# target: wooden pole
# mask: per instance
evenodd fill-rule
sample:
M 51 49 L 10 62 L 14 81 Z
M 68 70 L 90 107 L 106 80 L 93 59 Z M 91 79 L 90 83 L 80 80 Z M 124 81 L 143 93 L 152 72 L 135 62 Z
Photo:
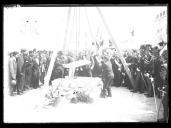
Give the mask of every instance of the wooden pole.
M 92 36 L 93 41 L 95 41 L 95 38 L 91 29 L 91 27 L 87 13 L 87 11 L 85 7 L 84 8 L 87 21 L 88 25 L 88 27 L 90 32 L 91 38 Z
M 78 25 L 77 22 L 77 16 L 78 18 L 77 13 L 77 7 L 75 7 L 76 11 L 76 54 L 78 57 L 78 50 L 77 52 L 78 48 L 78 38 L 77 35 L 78 37 L 77 25 Z
M 57 54 L 57 49 L 54 49 L 52 55 L 51 59 L 47 73 L 46 77 L 45 78 L 45 86 L 49 85 L 49 83 L 52 72 L 56 58 Z M 67 23 L 66 27 L 67 25 L 65 32 L 66 35 L 65 34 L 64 42 L 64 46 L 63 47 L 65 51 L 65 49 L 66 37 L 68 31 L 67 30 L 70 16 L 71 8 L 69 7 L 67 19 Z
M 51 75 L 53 68 L 56 58 L 57 54 L 57 50 L 55 48 L 52 54 L 51 60 L 49 66 L 46 77 L 45 78 L 45 85 L 44 83 L 45 86 L 49 85 L 49 83 Z
M 123 65 L 126 71 L 126 73 L 127 73 L 133 87 L 134 88 L 135 88 L 135 84 L 132 77 L 131 73 L 128 67 L 127 66 L 126 62 L 121 53 L 117 45 L 116 44 L 114 39 L 109 29 L 103 16 L 100 9 L 97 7 L 96 6 L 98 13 L 99 11 L 100 16 L 107 31 L 109 35 L 116 50 L 119 56 L 119 58 L 120 58 Z
M 85 17 L 87 21 L 89 32 L 90 30 L 90 34 L 89 34 L 91 39 L 88 40 L 91 41 L 93 41 L 95 43 L 96 40 L 91 28 L 91 27 L 87 13 L 86 7 L 84 7 L 85 15 L 87 17 Z M 93 51 L 94 51 L 93 47 L 95 46 L 91 47 Z M 96 51 L 97 53 L 97 49 L 96 47 Z M 91 43 L 92 43 L 93 42 L 91 42 Z

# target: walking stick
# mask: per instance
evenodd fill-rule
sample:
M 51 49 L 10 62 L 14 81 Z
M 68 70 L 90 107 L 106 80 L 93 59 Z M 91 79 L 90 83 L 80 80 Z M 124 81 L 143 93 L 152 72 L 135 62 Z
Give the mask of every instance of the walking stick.
M 154 86 L 154 84 L 152 80 L 152 85 L 154 94 L 154 98 L 156 107 L 156 111 L 158 114 L 158 108 L 156 98 Z M 156 120 L 158 120 L 158 116 L 156 116 Z
M 161 100 L 159 104 L 157 115 L 157 119 L 159 119 L 159 114 L 162 102 L 163 99 L 165 94 L 166 94 L 166 92 L 159 88 L 157 89 L 162 92 L 162 96 Z

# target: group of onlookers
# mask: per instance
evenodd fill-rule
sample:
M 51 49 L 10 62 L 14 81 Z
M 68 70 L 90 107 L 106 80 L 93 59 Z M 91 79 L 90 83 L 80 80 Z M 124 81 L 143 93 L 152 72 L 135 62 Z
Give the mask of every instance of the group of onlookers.
M 152 81 L 154 81 L 154 85 L 157 97 L 160 97 L 160 93 L 157 88 L 163 86 L 166 82 L 161 75 L 161 68 L 163 69 L 162 65 L 163 63 L 167 64 L 167 52 L 163 57 L 159 55 L 160 47 L 163 47 L 167 44 L 163 43 L 159 44 L 161 45 L 153 47 L 149 44 L 143 45 L 137 50 L 128 50 L 124 51 L 123 57 L 124 57 L 132 75 L 133 81 L 135 82 L 135 86 L 132 85 L 130 80 L 121 61 L 116 52 L 112 52 L 109 58 L 106 54 L 108 50 L 104 50 L 102 54 L 97 53 L 90 51 L 83 51 L 76 55 L 74 53 L 70 52 L 67 53 L 63 51 L 58 51 L 57 55 L 50 80 L 51 85 L 51 81 L 60 77 L 64 77 L 68 75 L 68 69 L 64 68 L 63 65 L 64 64 L 79 60 L 86 59 L 92 62 L 90 65 L 86 65 L 76 68 L 75 75 L 77 76 L 98 77 L 102 77 L 103 73 L 102 72 L 102 65 L 101 60 L 103 63 L 105 59 L 109 59 L 112 66 L 112 71 L 114 76 L 113 79 L 113 86 L 124 86 L 130 89 L 135 92 L 139 92 L 142 93 L 146 92 L 148 97 L 154 96 L 153 95 Z M 40 83 L 44 84 L 44 78 L 47 72 L 50 61 L 50 56 L 51 58 L 52 51 L 36 51 L 36 49 L 29 51 L 22 49 L 20 53 L 16 52 L 10 53 L 9 64 L 9 71 L 10 93 L 16 92 L 19 94 L 26 90 L 30 88 L 38 88 Z
M 36 49 L 35 49 L 28 51 L 25 49 L 21 49 L 20 53 L 16 51 L 10 53 L 9 56 L 9 85 L 10 95 L 19 94 L 21 94 L 26 90 L 33 88 L 38 88 L 42 82 L 43 85 L 44 81 L 44 78 L 47 71 L 50 60 L 50 52 L 44 51 L 36 51 Z
M 112 95 L 111 90 L 111 86 L 126 87 L 134 92 L 144 93 L 148 97 L 153 97 L 155 93 L 157 97 L 161 98 L 161 91 L 158 89 L 168 85 L 167 80 L 167 65 L 168 57 L 166 49 L 161 55 L 160 52 L 167 44 L 161 41 L 158 45 L 154 46 L 147 44 L 141 45 L 140 49 L 134 50 L 136 49 L 128 50 L 124 51 L 123 56 L 130 71 L 134 82 L 134 86 L 133 86 L 127 73 L 116 51 L 112 49 L 109 50 L 107 49 L 102 50 L 101 54 L 88 50 L 82 51 L 77 54 L 70 52 L 58 51 L 56 59 L 53 68 L 49 83 L 51 85 L 52 80 L 59 78 L 63 78 L 69 74 L 68 69 L 63 66 L 63 64 L 72 63 L 70 62 L 86 59 L 92 63 L 89 65 L 84 65 L 76 68 L 74 76 L 99 77 L 101 77 L 104 84 L 101 95 L 103 97 L 109 96 L 110 98 Z M 16 91 L 18 95 L 24 92 L 22 91 L 32 88 L 38 88 L 42 82 L 44 85 L 44 79 L 46 75 L 50 61 L 53 51 L 36 51 L 36 49 L 29 51 L 22 49 L 20 53 L 16 52 L 10 53 L 9 64 L 9 76 L 10 94 L 13 95 Z

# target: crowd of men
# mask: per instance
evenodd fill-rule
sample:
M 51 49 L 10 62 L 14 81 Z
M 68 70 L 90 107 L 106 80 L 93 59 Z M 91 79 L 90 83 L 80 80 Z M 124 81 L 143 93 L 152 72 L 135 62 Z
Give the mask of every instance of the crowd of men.
M 76 68 L 75 75 L 76 76 L 97 77 L 101 77 L 104 84 L 102 90 L 101 97 L 111 97 L 112 95 L 111 90 L 111 86 L 123 87 L 127 87 L 129 89 L 134 92 L 144 93 L 148 97 L 153 97 L 155 93 L 157 97 L 161 98 L 161 91 L 158 89 L 164 87 L 166 88 L 168 84 L 167 81 L 167 66 L 164 65 L 167 64 L 167 50 L 160 56 L 160 52 L 164 46 L 165 47 L 166 43 L 160 42 L 158 46 L 154 46 L 147 44 L 141 45 L 140 49 L 136 50 L 128 50 L 124 51 L 123 56 L 126 61 L 128 67 L 129 67 L 135 86 L 133 86 L 118 55 L 114 49 L 109 49 L 111 50 L 104 49 L 101 54 L 87 50 L 81 52 L 77 55 L 71 52 L 67 52 L 61 51 L 58 52 L 49 83 L 51 85 L 52 80 L 59 78 L 65 78 L 68 74 L 68 69 L 64 68 L 63 64 L 69 63 L 80 60 L 85 59 L 91 61 L 91 65 L 86 65 Z M 38 51 L 35 49 L 29 51 L 22 49 L 20 53 L 15 51 L 10 53 L 9 62 L 9 75 L 10 95 L 14 95 L 14 91 L 18 94 L 22 94 L 26 90 L 33 88 L 37 89 L 40 85 L 40 83 L 44 84 L 44 79 L 46 75 L 50 61 L 52 53 L 52 51 Z M 167 107 L 167 101 L 163 102 Z M 163 113 L 167 115 L 167 112 Z M 163 99 L 167 100 L 167 98 Z
M 13 52 L 9 54 L 9 85 L 10 95 L 14 95 L 14 91 L 15 92 L 18 94 L 22 94 L 23 92 L 24 91 L 33 88 L 38 88 L 40 85 L 40 83 L 44 84 L 44 78 L 46 74 L 50 60 L 50 58 L 51 52 L 43 51 L 36 51 L 36 49 L 30 50 L 32 51 L 28 51 L 25 49 L 21 49 L 20 53 L 16 51 Z

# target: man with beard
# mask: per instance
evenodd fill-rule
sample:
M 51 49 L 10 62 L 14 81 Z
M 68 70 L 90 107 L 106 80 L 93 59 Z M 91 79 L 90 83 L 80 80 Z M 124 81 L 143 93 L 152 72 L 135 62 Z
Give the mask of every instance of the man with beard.
M 36 89 L 37 88 L 39 87 L 39 61 L 38 54 L 35 52 L 34 51 L 33 60 L 32 73 L 32 75 L 31 86 Z
M 136 82 L 136 88 L 135 90 L 140 92 L 141 93 L 145 93 L 143 92 L 148 91 L 148 87 L 152 86 L 150 84 L 149 86 L 150 82 L 149 84 L 149 78 L 147 81 L 148 75 L 147 76 L 149 68 L 148 65 L 149 67 L 149 65 L 145 63 L 148 57 L 147 58 L 148 54 L 148 45 L 141 45 L 140 48 L 140 57 L 138 63 L 137 73 Z
M 32 56 L 33 58 L 33 52 L 31 51 L 29 51 L 29 55 L 27 56 L 26 69 L 26 73 L 25 80 L 26 78 L 26 83 L 28 86 L 29 88 L 31 85 L 32 71 L 33 61 Z
M 134 62 L 132 62 L 134 58 L 133 57 L 131 54 L 131 51 L 126 51 L 125 59 L 128 67 L 129 68 L 132 75 L 134 74 L 134 71 L 132 70 L 133 68 L 132 69 L 133 65 L 132 63 Z M 132 89 L 133 89 L 131 82 L 127 73 L 126 72 L 124 67 L 123 66 L 122 64 L 122 71 L 124 75 L 123 74 L 124 78 L 124 86 L 131 90 Z

